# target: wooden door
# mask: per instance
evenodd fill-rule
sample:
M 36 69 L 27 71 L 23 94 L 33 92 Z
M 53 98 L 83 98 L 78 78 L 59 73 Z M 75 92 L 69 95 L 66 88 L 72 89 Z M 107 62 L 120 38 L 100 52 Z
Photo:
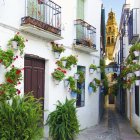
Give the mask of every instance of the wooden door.
M 24 68 L 25 68 L 24 75 L 24 92 L 27 93 L 32 91 L 34 96 L 37 98 L 44 98 L 44 87 L 45 71 L 45 60 L 28 57 L 25 57 Z M 44 106 L 44 101 L 42 101 L 42 102 Z
M 110 94 L 109 97 L 109 104 L 114 104 L 115 102 L 114 95 Z

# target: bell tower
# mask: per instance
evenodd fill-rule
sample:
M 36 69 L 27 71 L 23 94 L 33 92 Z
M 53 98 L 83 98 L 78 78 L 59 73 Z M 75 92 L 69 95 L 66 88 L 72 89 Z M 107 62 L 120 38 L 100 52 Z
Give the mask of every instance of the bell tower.
M 115 46 L 116 38 L 118 34 L 118 29 L 116 19 L 115 14 L 116 13 L 112 12 L 112 8 L 111 11 L 108 15 L 108 18 L 106 26 L 106 55 L 109 60 L 113 60 L 113 53 Z

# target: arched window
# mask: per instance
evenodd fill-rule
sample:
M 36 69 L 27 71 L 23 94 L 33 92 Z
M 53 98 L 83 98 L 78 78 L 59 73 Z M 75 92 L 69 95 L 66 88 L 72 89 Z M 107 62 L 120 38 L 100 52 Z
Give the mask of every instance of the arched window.
M 107 38 L 107 43 L 110 44 L 110 37 Z
M 114 43 L 114 37 L 112 37 L 111 42 L 112 43 Z
M 109 27 L 108 31 L 111 32 L 111 27 Z

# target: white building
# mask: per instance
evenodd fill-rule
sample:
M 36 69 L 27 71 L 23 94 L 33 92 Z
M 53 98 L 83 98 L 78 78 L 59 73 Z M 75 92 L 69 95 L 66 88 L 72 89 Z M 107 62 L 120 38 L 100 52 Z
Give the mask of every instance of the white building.
M 130 47 L 137 42 L 139 42 L 140 40 L 140 25 L 139 27 L 140 19 L 140 1 L 138 0 L 126 0 L 124 5 L 122 9 L 122 14 L 120 24 L 119 33 L 120 33 L 117 39 L 114 54 L 115 61 L 121 66 L 128 56 L 129 54 Z M 116 101 L 117 108 L 122 112 L 120 113 L 125 114 L 130 121 L 130 123 L 139 133 L 140 131 L 140 107 L 139 109 L 140 103 L 140 95 L 139 97 L 140 89 L 138 85 L 137 87 L 134 83 L 130 90 L 126 89 L 120 90 L 120 92 L 117 97 L 117 103 Z
M 35 90 L 37 93 L 36 97 L 44 97 L 44 109 L 49 111 L 44 113 L 44 122 L 45 122 L 49 113 L 55 109 L 55 105 L 58 100 L 64 102 L 66 97 L 70 100 L 72 98 L 69 91 L 65 88 L 63 81 L 58 85 L 55 84 L 51 75 L 51 74 L 57 66 L 55 57 L 51 47 L 51 43 L 50 42 L 54 41 L 59 44 L 63 44 L 65 47 L 65 52 L 61 54 L 61 57 L 65 56 L 74 55 L 78 55 L 78 65 L 67 71 L 67 76 L 72 76 L 77 72 L 77 68 L 81 68 L 85 73 L 85 84 L 82 95 L 79 97 L 77 105 L 78 114 L 79 122 L 80 120 L 81 129 L 89 127 L 97 124 L 99 116 L 99 87 L 96 93 L 89 95 L 88 90 L 88 85 L 95 77 L 100 79 L 100 73 L 94 72 L 94 74 L 89 74 L 89 65 L 93 63 L 99 67 L 100 55 L 100 32 L 101 8 L 102 0 L 53 0 L 57 3 L 54 3 L 48 0 L 42 3 L 39 3 L 39 0 L 11 0 L 13 1 L 5 0 L 0 0 L 0 45 L 2 49 L 6 49 L 8 40 L 14 36 L 16 32 L 21 32 L 19 33 L 29 40 L 26 44 L 26 46 L 23 57 L 18 59 L 15 64 L 16 66 L 25 67 L 24 76 L 20 89 L 24 94 L 24 91 Z M 90 37 L 92 40 L 94 45 L 90 49 L 88 46 L 87 49 L 82 45 L 74 45 L 77 38 L 76 31 L 77 30 L 76 26 L 80 26 L 85 29 L 80 34 L 85 37 Z M 0 83 L 4 82 L 4 74 L 5 70 L 2 65 L 0 67 Z M 48 134 L 47 129 L 45 129 L 46 137 Z M 95 46 L 98 51 L 95 51 Z M 77 19 L 83 19 L 81 20 L 76 20 Z M 74 47 L 78 47 L 77 49 Z

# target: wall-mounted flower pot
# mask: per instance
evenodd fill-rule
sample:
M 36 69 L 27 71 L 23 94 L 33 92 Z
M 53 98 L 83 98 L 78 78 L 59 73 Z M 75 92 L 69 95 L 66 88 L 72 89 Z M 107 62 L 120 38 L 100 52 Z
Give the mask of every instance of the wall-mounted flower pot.
M 93 88 L 89 86 L 88 89 L 89 94 L 93 93 Z
M 135 82 L 136 86 L 140 86 L 140 80 L 136 80 Z
M 100 73 L 100 68 L 97 68 L 97 73 Z
M 136 71 L 134 72 L 137 77 L 140 76 L 140 71 Z
M 71 97 L 73 98 L 77 98 L 77 93 L 72 91 L 71 92 Z
M 90 68 L 89 71 L 90 74 L 93 74 L 94 73 L 94 69 Z
M 74 78 L 77 80 L 78 80 L 80 75 L 78 74 L 74 74 Z
M 57 85 L 59 85 L 60 81 L 59 80 L 55 80 L 54 78 L 54 83 Z
M 66 66 L 67 61 L 65 60 L 63 60 L 62 63 L 65 68 Z
M 59 59 L 60 58 L 60 54 L 62 53 L 59 52 L 54 52 L 55 59 Z
M 18 50 L 18 43 L 15 41 L 13 41 L 11 42 L 12 46 L 11 46 L 14 50 Z
M 132 77 L 133 75 L 133 73 L 129 73 L 128 75 L 127 73 L 127 77 Z
M 139 51 L 135 51 L 133 52 L 135 56 L 135 57 L 139 56 L 140 52 Z
M 69 82 L 66 78 L 64 81 L 64 87 L 68 87 L 69 83 Z
M 133 63 L 137 63 L 139 61 L 137 60 L 133 60 Z

